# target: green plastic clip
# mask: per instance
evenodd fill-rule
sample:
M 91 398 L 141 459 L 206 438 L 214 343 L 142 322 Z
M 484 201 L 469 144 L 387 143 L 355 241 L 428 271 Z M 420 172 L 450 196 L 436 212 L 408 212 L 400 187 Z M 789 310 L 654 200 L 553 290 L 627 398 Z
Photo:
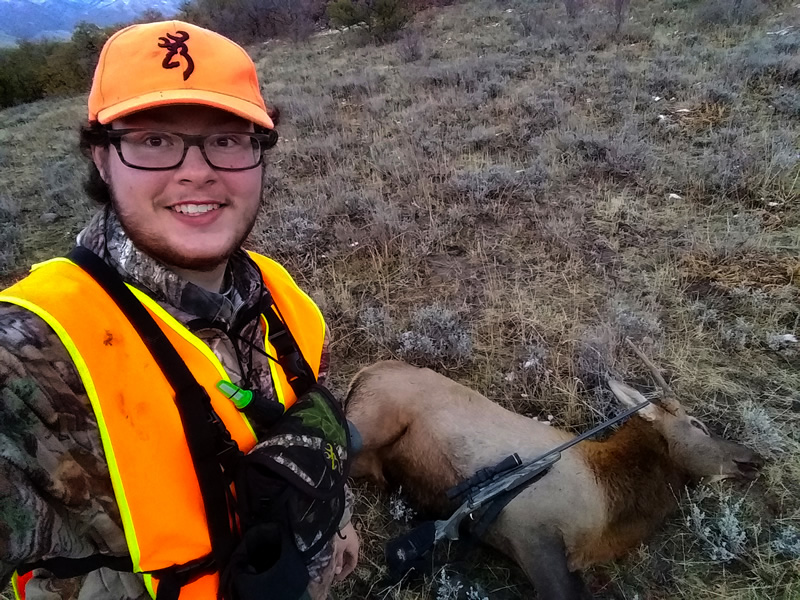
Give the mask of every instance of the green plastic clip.
M 222 380 L 215 385 L 225 396 L 231 400 L 238 410 L 244 410 L 249 405 L 253 398 L 253 391 L 243 389 L 228 381 Z

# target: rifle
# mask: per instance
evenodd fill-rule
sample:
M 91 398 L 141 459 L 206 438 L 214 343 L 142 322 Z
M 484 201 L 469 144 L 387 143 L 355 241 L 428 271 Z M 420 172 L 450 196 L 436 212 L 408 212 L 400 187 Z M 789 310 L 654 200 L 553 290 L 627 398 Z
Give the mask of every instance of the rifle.
M 508 503 L 525 485 L 532 483 L 545 476 L 553 465 L 559 460 L 563 451 L 604 430 L 644 408 L 651 402 L 646 401 L 523 464 L 517 453 L 510 455 L 495 465 L 477 471 L 473 476 L 446 492 L 449 500 L 463 499 L 462 503 L 448 519 L 425 522 L 403 535 L 387 542 L 385 553 L 390 575 L 396 582 L 412 569 L 425 570 L 426 559 L 436 545 L 444 539 L 459 540 L 462 523 L 484 507 L 491 511 L 490 503 L 496 500 L 500 502 L 504 493 Z M 499 513 L 498 509 L 492 516 L 492 521 Z

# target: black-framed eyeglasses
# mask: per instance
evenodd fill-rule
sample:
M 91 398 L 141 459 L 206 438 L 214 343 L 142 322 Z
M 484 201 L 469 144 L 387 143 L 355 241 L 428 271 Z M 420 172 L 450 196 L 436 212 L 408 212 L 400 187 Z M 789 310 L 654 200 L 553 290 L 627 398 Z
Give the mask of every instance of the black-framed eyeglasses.
M 109 143 L 115 147 L 123 164 L 131 168 L 155 171 L 168 170 L 177 168 L 184 162 L 190 146 L 197 146 L 206 162 L 214 169 L 225 171 L 240 171 L 252 169 L 261 164 L 264 151 L 272 147 L 277 143 L 278 135 L 274 130 L 268 130 L 264 133 L 241 132 L 194 135 L 143 129 L 113 129 L 107 131 Z

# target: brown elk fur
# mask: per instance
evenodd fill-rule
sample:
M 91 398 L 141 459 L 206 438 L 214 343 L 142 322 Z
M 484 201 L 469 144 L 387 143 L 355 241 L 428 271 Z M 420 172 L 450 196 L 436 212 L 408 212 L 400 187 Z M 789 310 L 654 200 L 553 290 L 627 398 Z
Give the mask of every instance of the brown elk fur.
M 618 558 L 648 538 L 677 504 L 677 496 L 690 479 L 687 473 L 676 467 L 669 457 L 667 443 L 651 424 L 639 418 L 630 420 L 604 442 L 586 441 L 579 450 L 591 468 L 601 489 L 605 491 L 608 510 L 607 521 L 602 531 L 577 546 L 570 555 L 570 564 L 577 568 Z
M 400 404 L 389 404 L 381 410 L 362 414 L 359 429 L 362 433 L 379 432 L 383 434 L 378 442 L 371 434 L 365 440 L 365 449 L 353 466 L 354 477 L 368 477 L 382 487 L 387 487 L 387 478 L 392 481 L 401 481 L 406 495 L 417 506 L 428 512 L 443 514 L 450 506 L 444 495 L 445 491 L 459 482 L 463 476 L 453 466 L 451 460 L 435 445 L 427 445 L 422 453 L 414 446 L 415 436 L 409 430 L 411 423 L 410 415 Z M 347 399 L 355 398 L 368 401 L 370 376 L 366 375 L 352 382 Z
M 540 596 L 549 600 L 574 600 L 585 597 L 585 588 L 574 571 L 618 557 L 645 540 L 676 505 L 676 500 L 687 481 L 704 477 L 754 476 L 762 461 L 755 453 L 737 444 L 711 437 L 703 424 L 687 414 L 673 398 L 666 410 L 653 405 L 646 406 L 604 441 L 586 441 L 563 452 L 547 475 L 526 487 L 505 507 L 487 533 L 485 541 L 515 559 L 530 577 Z M 380 484 L 399 484 L 416 509 L 445 513 L 449 507 L 444 491 L 516 451 L 525 462 L 541 455 L 574 436 L 546 424 L 506 410 L 481 395 L 437 373 L 388 360 L 362 370 L 351 383 L 345 413 L 361 433 L 364 446 L 353 462 L 352 473 L 354 477 L 368 477 Z M 620 402 L 631 407 L 645 400 L 636 390 L 612 380 L 608 383 Z

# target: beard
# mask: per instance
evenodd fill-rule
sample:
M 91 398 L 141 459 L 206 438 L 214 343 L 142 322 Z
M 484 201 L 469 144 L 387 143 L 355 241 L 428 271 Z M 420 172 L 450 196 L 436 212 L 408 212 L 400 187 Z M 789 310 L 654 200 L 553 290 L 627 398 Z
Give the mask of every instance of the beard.
M 125 234 L 138 250 L 167 266 L 185 270 L 201 272 L 211 272 L 226 264 L 232 255 L 241 248 L 256 223 L 258 209 L 256 209 L 238 236 L 232 238 L 226 249 L 211 256 L 189 256 L 172 246 L 161 237 L 137 225 L 134 218 L 127 214 L 118 200 L 113 185 L 109 185 L 111 204 Z

